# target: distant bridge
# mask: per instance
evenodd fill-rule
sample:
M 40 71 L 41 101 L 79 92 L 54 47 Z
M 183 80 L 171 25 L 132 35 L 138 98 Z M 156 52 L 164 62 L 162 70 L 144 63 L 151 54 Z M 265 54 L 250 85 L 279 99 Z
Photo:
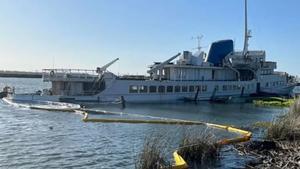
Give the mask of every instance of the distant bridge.
M 42 78 L 42 72 L 35 72 L 19 71 L 1 71 L 0 69 L 0 77 L 7 77 L 22 78 Z

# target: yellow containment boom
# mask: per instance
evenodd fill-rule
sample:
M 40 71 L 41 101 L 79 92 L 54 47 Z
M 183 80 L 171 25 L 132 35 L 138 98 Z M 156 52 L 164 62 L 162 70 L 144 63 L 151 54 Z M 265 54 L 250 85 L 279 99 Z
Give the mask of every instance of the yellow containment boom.
M 172 169 L 187 169 L 188 167 L 188 166 L 184 159 L 179 155 L 177 149 L 173 154 L 173 158 L 175 162 L 175 165 L 172 166 Z
M 222 125 L 216 124 L 208 123 L 197 121 L 182 120 L 178 119 L 162 120 L 151 120 L 131 119 L 117 119 L 97 118 L 88 118 L 88 114 L 87 112 L 83 112 L 84 117 L 82 120 L 85 122 L 92 122 L 113 123 L 121 123 L 146 124 L 144 123 L 152 124 L 156 124 L 177 125 L 205 125 L 209 127 L 225 130 L 232 133 L 237 133 L 241 135 L 241 136 L 235 138 L 223 139 L 218 141 L 219 146 L 220 145 L 224 145 L 237 143 L 249 141 L 252 137 L 252 133 L 249 131 L 247 131 L 229 126 Z M 175 150 L 173 154 L 173 158 L 175 163 L 172 167 L 172 169 L 188 169 L 188 165 L 184 159 L 183 157 L 178 154 L 178 150 Z

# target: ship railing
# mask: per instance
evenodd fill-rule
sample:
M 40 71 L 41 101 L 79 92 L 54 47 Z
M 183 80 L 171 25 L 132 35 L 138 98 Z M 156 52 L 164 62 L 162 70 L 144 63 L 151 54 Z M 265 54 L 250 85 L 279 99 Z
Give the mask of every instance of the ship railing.
M 265 51 L 261 50 L 254 50 L 252 51 L 248 51 L 249 55 L 260 56 L 265 56 Z
M 55 94 L 66 96 L 93 96 L 99 93 L 100 92 L 99 90 L 87 91 L 83 91 L 79 93 L 74 93 L 70 90 L 61 90 L 59 91 Z
M 265 62 L 261 62 L 261 67 L 264 68 L 272 69 L 276 69 L 277 65 L 277 63 L 275 62 L 267 61 Z
M 261 56 L 265 56 L 266 52 L 263 50 L 249 50 L 248 53 L 248 55 Z M 244 53 L 241 51 L 236 51 L 231 54 L 234 55 L 243 56 Z
M 73 80 L 80 79 L 89 80 L 93 80 L 99 76 L 96 75 L 98 75 L 95 70 L 79 69 L 43 69 L 43 79 L 46 81 L 53 80 L 66 79 Z
M 48 72 L 48 73 L 52 72 L 57 73 L 61 73 L 76 74 L 92 74 L 96 75 L 97 74 L 96 70 L 86 69 L 43 69 L 43 72 Z
M 17 87 L 13 86 L 12 89 L 14 94 L 25 95 L 30 95 L 37 94 L 43 89 L 38 88 L 40 89 L 38 89 L 27 87 L 23 87 L 15 86 Z M 1 88 L 2 90 L 2 87 Z
M 285 76 L 288 74 L 285 72 L 274 71 L 275 76 L 276 75 Z

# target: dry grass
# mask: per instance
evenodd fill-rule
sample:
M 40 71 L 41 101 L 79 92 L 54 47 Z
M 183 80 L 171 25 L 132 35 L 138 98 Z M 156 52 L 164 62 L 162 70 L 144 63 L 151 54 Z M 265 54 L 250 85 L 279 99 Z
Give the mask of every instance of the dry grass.
M 167 168 L 171 168 L 171 163 L 166 160 L 163 151 L 164 153 L 164 148 L 165 148 L 163 140 L 162 142 L 162 137 L 158 135 L 152 135 L 145 138 L 145 142 L 144 143 L 142 152 L 140 153 L 136 162 L 135 167 L 137 169 L 156 169 Z
M 146 137 L 144 143 L 143 148 L 136 161 L 135 168 L 138 169 L 152 169 L 167 168 L 171 168 L 172 164 L 171 160 L 165 160 L 171 157 L 166 158 L 167 155 L 171 155 L 176 149 L 176 148 L 179 143 L 178 153 L 185 159 L 188 164 L 190 169 L 195 168 L 207 168 L 207 166 L 213 166 L 218 158 L 219 154 L 220 147 L 217 143 L 217 138 L 212 134 L 212 130 L 208 128 L 204 128 L 198 127 L 193 126 L 193 127 L 182 128 L 169 138 L 170 133 L 165 133 L 162 131 L 150 135 Z
M 295 101 L 295 102 L 290 108 L 288 113 L 284 115 L 273 121 L 270 127 L 268 128 L 266 138 L 272 140 L 300 140 L 300 99 L 299 99 Z
M 208 166 L 212 164 L 218 159 L 219 155 L 220 146 L 217 143 L 217 141 L 215 137 L 210 131 L 206 130 L 203 131 L 193 132 L 190 131 L 186 133 L 182 139 L 178 153 L 184 158 L 190 167 L 195 168 L 203 168 L 203 166 Z

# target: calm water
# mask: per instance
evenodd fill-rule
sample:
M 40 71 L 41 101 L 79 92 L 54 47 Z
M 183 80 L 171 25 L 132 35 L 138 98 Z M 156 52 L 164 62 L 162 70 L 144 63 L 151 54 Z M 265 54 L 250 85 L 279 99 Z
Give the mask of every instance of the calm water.
M 92 123 L 83 123 L 81 120 L 82 116 L 74 113 L 56 112 L 50 112 L 13 107 L 0 102 L 0 168 L 112 168 L 134 168 L 135 161 L 137 154 L 141 150 L 145 136 L 158 132 L 163 134 L 166 141 L 166 154 L 171 155 L 172 151 L 176 148 L 178 142 L 178 138 L 182 137 L 182 133 L 187 130 L 196 130 L 195 128 L 178 126 L 169 126 L 145 124 L 114 124 Z M 125 109 L 121 109 L 119 105 L 87 105 L 91 108 L 119 112 L 123 112 L 151 116 L 192 120 L 199 120 L 213 123 L 228 124 L 239 126 L 248 126 L 257 121 L 268 121 L 285 110 L 272 108 L 259 108 L 249 104 L 211 104 L 207 102 L 200 102 L 196 104 L 191 103 L 169 104 L 128 104 Z M 5 85 L 14 85 L 17 92 L 31 92 L 49 86 L 49 84 L 42 84 L 41 79 L 26 79 L 0 78 L 0 86 L 1 90 Z M 245 160 L 227 147 L 222 152 L 221 162 L 214 167 L 216 168 L 238 168 L 242 167 Z M 218 137 L 225 137 L 230 135 L 221 131 L 214 131 Z M 261 133 L 254 131 L 257 137 Z

